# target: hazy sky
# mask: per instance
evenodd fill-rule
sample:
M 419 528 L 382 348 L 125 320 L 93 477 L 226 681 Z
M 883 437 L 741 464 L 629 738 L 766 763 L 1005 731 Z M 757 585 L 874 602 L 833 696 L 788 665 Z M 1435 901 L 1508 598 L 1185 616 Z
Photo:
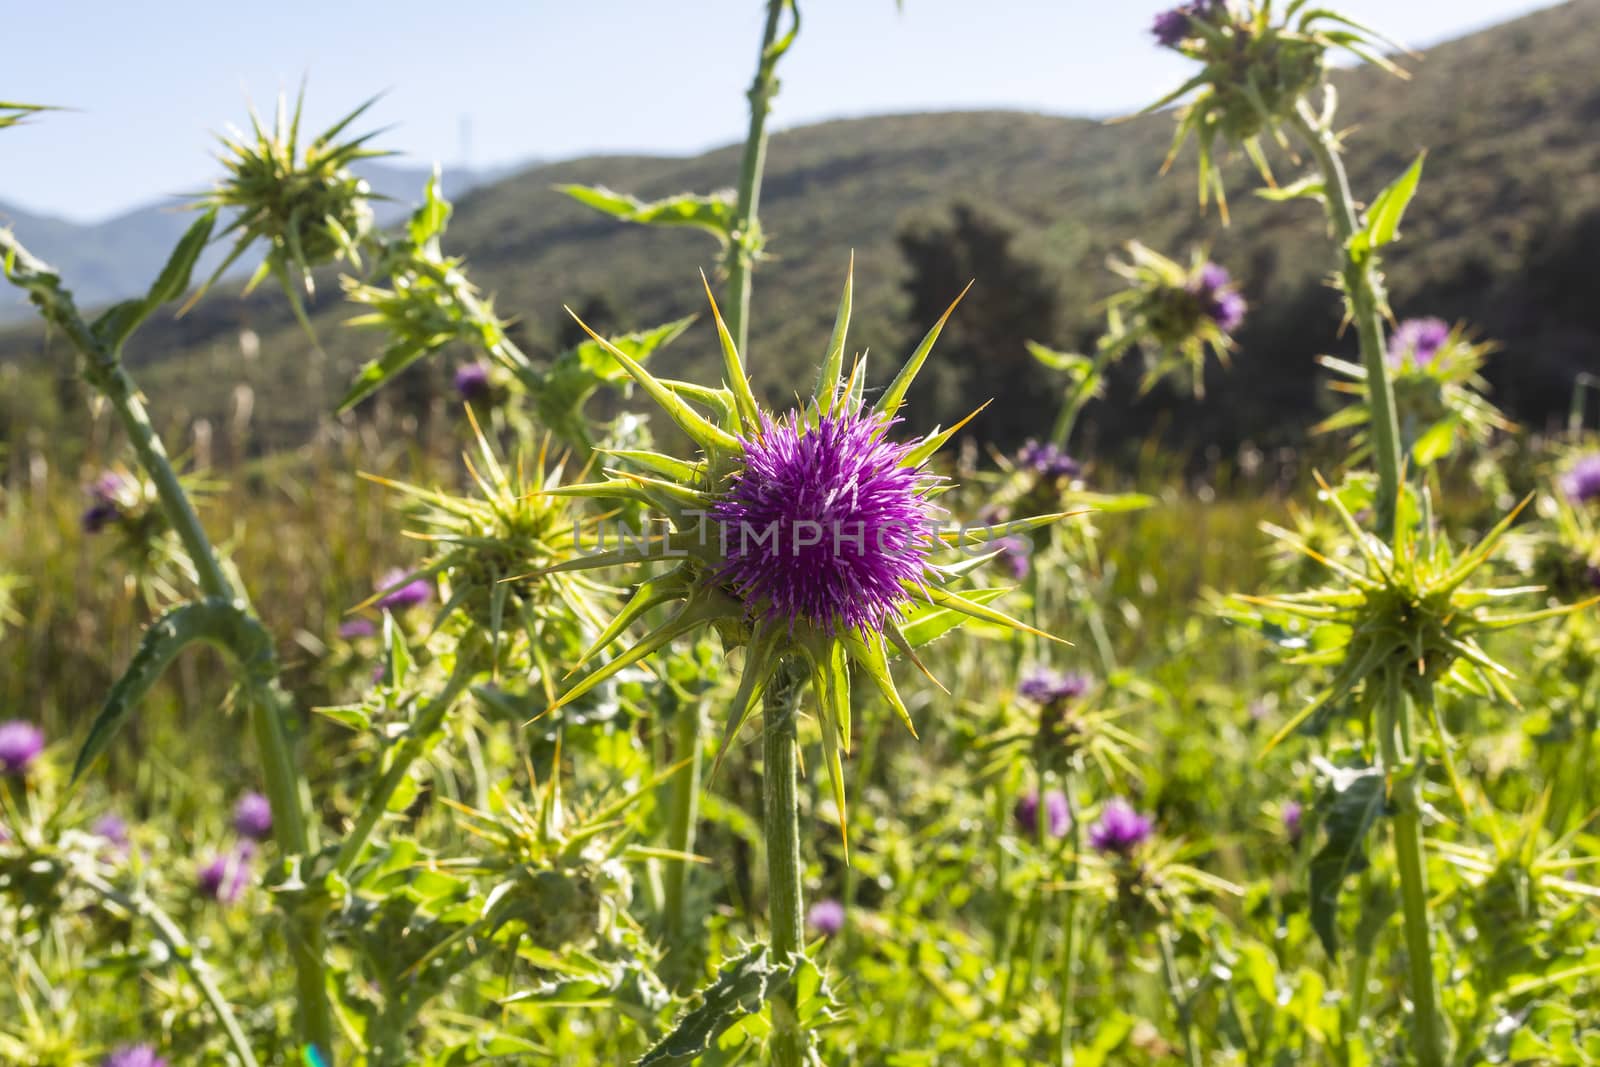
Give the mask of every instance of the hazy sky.
M 268 111 L 279 91 L 309 77 L 308 115 L 323 123 L 379 90 L 387 90 L 368 124 L 395 126 L 380 142 L 421 162 L 492 164 L 611 151 L 689 153 L 743 137 L 745 100 L 764 4 L 758 0 L 366 0 L 276 0 L 258 5 L 207 0 L 59 0 L 43 5 L 0 0 L 0 98 L 76 107 L 0 134 L 0 200 L 77 219 L 96 219 L 156 197 L 202 188 L 211 180 L 212 132 L 245 120 L 246 96 Z M 906 0 L 900 13 L 893 0 L 801 0 L 802 34 L 780 70 L 783 85 L 773 118 L 777 128 L 841 116 L 942 108 L 1015 107 L 1048 112 L 1109 115 L 1134 109 L 1180 81 L 1185 61 L 1152 46 L 1147 30 L 1162 0 Z M 1331 5 L 1417 48 L 1545 5 L 1537 0 L 1331 0 Z

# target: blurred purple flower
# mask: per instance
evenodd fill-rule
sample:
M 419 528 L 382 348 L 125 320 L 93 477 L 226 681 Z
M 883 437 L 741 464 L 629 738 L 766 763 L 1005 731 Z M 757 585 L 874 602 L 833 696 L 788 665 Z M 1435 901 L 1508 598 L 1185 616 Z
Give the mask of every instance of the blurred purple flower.
M 1150 31 L 1162 47 L 1174 48 L 1188 36 L 1191 16 L 1188 8 L 1185 6 L 1159 13 L 1155 17 Z
M 992 542 L 991 547 L 1000 550 L 999 559 L 1008 569 L 1014 580 L 1021 581 L 1028 576 L 1030 569 L 1030 547 L 1027 541 L 1019 537 L 1011 536 Z
M 1232 333 L 1242 325 L 1247 308 L 1246 302 L 1235 286 L 1228 271 L 1218 263 L 1206 262 L 1188 288 L 1199 298 L 1203 312 L 1225 333 Z
M 23 777 L 45 746 L 45 739 L 41 730 L 29 722 L 17 720 L 0 723 L 0 775 Z
M 384 593 L 376 602 L 379 607 L 393 611 L 399 611 L 422 605 L 430 601 L 434 594 L 434 586 L 428 579 L 420 577 L 407 581 L 407 577 L 411 572 L 399 569 L 393 569 L 385 574 L 377 587 Z
M 251 880 L 251 868 L 255 847 L 247 842 L 231 852 L 216 856 L 201 867 L 197 873 L 197 889 L 204 896 L 219 903 L 230 904 L 237 900 Z
M 488 367 L 481 363 L 474 362 L 461 365 L 454 373 L 454 387 L 459 397 L 466 401 L 477 401 L 487 398 L 491 391 Z
M 1037 669 L 1024 677 L 1017 687 L 1018 696 L 1038 704 L 1045 705 L 1081 698 L 1089 689 L 1091 681 L 1087 675 L 1072 673 L 1063 674 L 1047 669 Z
M 845 922 L 845 909 L 839 901 L 830 898 L 820 900 L 813 904 L 807 913 L 807 922 L 810 928 L 817 933 L 827 936 L 837 935 L 842 929 Z
M 1030 438 L 1017 454 L 1017 466 L 1046 478 L 1074 478 L 1082 472 L 1079 463 L 1053 443 L 1042 443 Z
M 337 631 L 340 638 L 350 640 L 374 636 L 376 632 L 376 626 L 371 620 L 361 617 L 352 617 L 341 623 Z
M 80 518 L 80 526 L 84 533 L 97 534 L 115 522 L 122 514 L 116 503 L 102 502 L 95 502 L 85 509 Z
M 1046 833 L 1052 838 L 1060 838 L 1066 834 L 1071 825 L 1071 814 L 1065 794 L 1059 790 L 1051 790 L 1045 794 L 1044 801 L 1046 816 Z M 1014 808 L 1014 816 L 1019 826 L 1030 838 L 1038 834 L 1039 796 L 1034 792 L 1019 797 Z
M 1282 811 L 1282 820 L 1284 828 L 1291 842 L 1298 842 L 1302 833 L 1304 812 L 1303 805 L 1297 801 L 1291 800 L 1284 804 Z
M 273 824 L 271 805 L 267 798 L 260 793 L 251 791 L 244 794 L 234 808 L 233 824 L 236 831 L 242 836 L 255 841 L 264 841 L 270 836 Z
M 1591 586 L 1600 591 L 1600 562 L 1589 566 L 1587 572 L 1587 578 Z
M 1399 324 L 1390 340 L 1386 358 L 1391 367 L 1399 368 L 1406 365 L 1408 355 L 1411 365 L 1420 368 L 1431 364 L 1449 339 L 1450 328 L 1447 322 L 1435 317 L 1404 320 Z
M 147 1044 L 138 1044 L 119 1048 L 108 1055 L 102 1061 L 101 1067 L 167 1067 L 167 1061 L 158 1055 L 153 1047 Z
M 93 825 L 91 830 L 94 835 L 105 841 L 111 850 L 119 854 L 127 852 L 130 842 L 126 820 L 116 813 L 105 813 Z
M 1583 504 L 1600 498 L 1600 453 L 1594 453 L 1579 458 L 1562 481 L 1562 489 L 1566 496 L 1575 503 Z
M 1150 837 L 1153 827 L 1150 819 L 1139 813 L 1123 800 L 1117 799 L 1109 802 L 1102 811 L 1100 820 L 1089 829 L 1089 840 L 1092 847 L 1099 852 L 1127 856 Z

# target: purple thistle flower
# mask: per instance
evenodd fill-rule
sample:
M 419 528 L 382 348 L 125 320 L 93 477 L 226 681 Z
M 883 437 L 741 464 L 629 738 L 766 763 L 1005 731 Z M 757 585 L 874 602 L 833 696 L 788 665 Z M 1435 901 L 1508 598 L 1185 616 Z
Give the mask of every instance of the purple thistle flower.
M 1123 800 L 1117 799 L 1109 802 L 1102 811 L 1101 819 L 1089 829 L 1089 840 L 1092 847 L 1099 852 L 1127 857 L 1141 844 L 1150 837 L 1153 827 L 1150 819 L 1139 813 Z
M 30 722 L 14 720 L 0 723 L 0 776 L 23 777 L 45 746 L 45 738 L 41 730 Z
M 1014 580 L 1020 581 L 1026 578 L 1030 571 L 1030 548 L 1028 542 L 1023 538 L 1012 536 L 992 542 L 990 547 L 1000 551 L 999 559 L 1008 569 Z
M 1304 809 L 1302 804 L 1294 800 L 1290 800 L 1284 804 L 1282 811 L 1282 820 L 1284 828 L 1291 842 L 1296 842 L 1300 839 L 1303 828 Z
M 891 443 L 883 436 L 891 423 L 877 416 L 849 411 L 822 417 L 811 427 L 796 413 L 776 421 L 763 412 L 761 434 L 744 442 L 744 467 L 709 514 L 720 527 L 723 562 L 715 577 L 770 621 L 809 624 L 831 634 L 840 628 L 880 631 L 921 586 L 932 541 L 928 528 L 934 508 L 927 496 L 934 479 L 902 464 L 912 445 Z
M 167 1061 L 158 1055 L 153 1047 L 147 1044 L 124 1046 L 112 1052 L 103 1059 L 101 1067 L 167 1067 Z
M 1041 705 L 1049 705 L 1063 701 L 1081 698 L 1088 690 L 1091 683 L 1088 676 L 1075 673 L 1062 674 L 1048 669 L 1038 669 L 1025 676 L 1017 687 L 1018 696 Z
M 1448 340 L 1451 332 L 1448 324 L 1436 317 L 1405 320 L 1400 323 L 1391 338 L 1387 352 L 1387 361 L 1391 367 L 1399 368 L 1405 365 L 1409 356 L 1411 365 L 1418 368 L 1427 366 L 1432 363 Z
M 1600 563 L 1596 563 L 1588 566 L 1586 576 L 1589 583 L 1595 589 L 1600 590 Z
M 837 935 L 844 926 L 846 914 L 843 906 L 839 901 L 830 898 L 820 900 L 813 904 L 807 914 L 807 924 L 814 932 L 827 936 Z
M 254 854 L 254 846 L 247 842 L 234 851 L 215 856 L 199 868 L 196 878 L 198 891 L 204 896 L 219 903 L 232 904 L 237 900 L 251 880 L 251 864 Z
M 1600 498 L 1600 452 L 1580 457 L 1562 481 L 1562 490 L 1569 499 L 1578 504 L 1584 504 Z
M 1042 443 L 1030 438 L 1018 452 L 1016 464 L 1022 469 L 1031 471 L 1041 477 L 1053 479 L 1078 477 L 1082 470 L 1078 462 L 1053 443 Z
M 1059 839 L 1067 833 L 1072 821 L 1067 798 L 1061 790 L 1051 790 L 1045 794 L 1046 832 L 1050 837 Z M 1013 814 L 1019 826 L 1030 838 L 1038 834 L 1039 797 L 1036 791 L 1024 795 L 1017 800 Z
M 1190 284 L 1189 289 L 1199 298 L 1203 313 L 1209 318 L 1225 333 L 1232 333 L 1242 325 L 1247 308 L 1246 302 L 1235 286 L 1228 271 L 1218 263 L 1206 262 Z
M 374 636 L 376 632 L 376 626 L 371 620 L 361 617 L 355 617 L 346 620 L 339 625 L 337 633 L 341 639 L 350 640 Z
M 240 798 L 234 809 L 233 824 L 236 831 L 242 836 L 255 841 L 264 841 L 271 835 L 273 822 L 271 805 L 267 798 L 261 794 L 253 791 L 245 794 Z
M 84 533 L 89 534 L 99 533 L 112 524 L 121 516 L 121 509 L 113 502 L 95 502 L 85 509 L 80 518 L 80 526 Z
M 477 401 L 487 398 L 491 391 L 488 367 L 481 363 L 474 362 L 461 365 L 454 373 L 454 388 L 461 399 L 467 401 Z
M 94 835 L 105 841 L 110 850 L 119 854 L 127 852 L 130 842 L 126 820 L 116 813 L 105 813 L 93 825 L 91 830 Z
M 432 599 L 435 590 L 430 580 L 420 577 L 407 581 L 409 571 L 394 569 L 386 573 L 377 586 L 384 593 L 377 601 L 378 607 L 393 611 L 401 611 L 427 603 Z
M 1189 34 L 1191 15 L 1187 5 L 1156 14 L 1150 31 L 1162 47 L 1176 48 Z

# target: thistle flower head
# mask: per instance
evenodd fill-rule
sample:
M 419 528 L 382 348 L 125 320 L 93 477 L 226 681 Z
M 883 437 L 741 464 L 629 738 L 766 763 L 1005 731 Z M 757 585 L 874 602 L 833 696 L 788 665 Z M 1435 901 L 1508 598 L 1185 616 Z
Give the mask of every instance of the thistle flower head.
M 45 747 L 44 733 L 32 723 L 20 719 L 0 723 L 0 776 L 20 777 L 25 775 Z
M 1230 333 L 1242 325 L 1247 305 L 1226 269 L 1195 252 L 1188 268 L 1135 241 L 1127 244 L 1127 260 L 1113 257 L 1108 266 L 1128 282 L 1127 288 L 1107 302 L 1108 330 L 1102 342 L 1116 358 L 1133 347 L 1145 352 L 1147 369 L 1141 387 L 1147 391 L 1163 378 L 1173 375 L 1189 377 L 1194 395 L 1203 395 L 1205 358 L 1208 350 L 1225 364 L 1233 345 Z
M 227 257 L 192 299 L 196 300 L 257 240 L 267 246 L 264 259 L 245 289 L 247 293 L 269 275 L 280 283 L 303 327 L 311 332 L 300 293 L 313 295 L 312 269 L 344 259 L 360 263 L 360 247 L 373 230 L 372 192 L 367 182 L 348 169 L 357 161 L 389 154 L 365 147 L 372 134 L 339 141 L 340 136 L 374 101 L 366 102 L 310 141 L 302 143 L 300 127 L 303 90 L 291 114 L 280 98 L 275 123 L 268 129 L 252 109 L 250 134 L 234 131 L 221 138 L 223 149 L 219 157 L 228 172 L 212 191 L 197 198 L 196 207 L 215 208 L 233 217 L 233 223 L 219 236 L 237 235 Z
M 107 813 L 96 820 L 92 827 L 92 833 L 106 843 L 109 848 L 118 853 L 126 852 L 130 845 L 127 821 L 123 817 L 115 813 Z
M 1129 856 L 1150 837 L 1153 829 L 1152 821 L 1120 798 L 1107 803 L 1102 810 L 1100 819 L 1089 828 L 1089 841 L 1092 848 L 1103 854 L 1112 854 L 1123 857 Z
M 1318 557 L 1328 579 L 1323 588 L 1263 597 L 1230 597 L 1221 614 L 1259 630 L 1289 651 L 1295 662 L 1328 665 L 1332 678 L 1269 742 L 1269 750 L 1326 708 L 1347 707 L 1369 718 L 1379 695 L 1392 685 L 1431 702 L 1435 685 L 1447 685 L 1478 697 L 1497 696 L 1514 707 L 1517 703 L 1507 684 L 1513 673 L 1487 653 L 1482 639 L 1497 631 L 1572 613 L 1588 603 L 1502 614 L 1491 610 L 1515 597 L 1543 592 L 1539 587 L 1504 587 L 1485 582 L 1486 569 L 1529 500 L 1525 500 L 1468 549 L 1452 547 L 1433 519 L 1426 498 L 1406 486 L 1396 504 L 1396 534 L 1393 546 L 1361 528 L 1352 512 L 1373 506 L 1370 482 L 1356 479 L 1335 490 L 1321 482 L 1323 496 L 1344 525 L 1357 554 L 1347 561 Z M 1288 531 L 1271 528 L 1289 547 L 1309 551 Z
M 1045 818 L 1044 832 L 1050 837 L 1058 839 L 1064 836 L 1071 826 L 1071 813 L 1066 795 L 1061 790 L 1050 790 L 1045 793 L 1043 803 Z M 1039 833 L 1040 798 L 1038 792 L 1030 792 L 1020 797 L 1015 804 L 1013 814 L 1020 829 L 1031 839 Z
M 159 1056 L 154 1048 L 146 1043 L 121 1047 L 107 1055 L 102 1061 L 101 1067 L 167 1067 L 167 1060 Z
M 236 803 L 233 815 L 233 824 L 236 831 L 245 838 L 256 841 L 263 841 L 270 837 L 273 824 L 271 805 L 267 798 L 258 792 L 247 792 Z
M 400 589 L 440 595 L 442 602 L 435 616 L 435 627 L 455 615 L 491 635 L 496 654 L 513 651 L 501 638 L 507 631 L 519 631 L 535 644 L 552 619 L 564 633 L 578 624 L 575 615 L 591 621 L 595 615 L 585 583 L 568 575 L 548 573 L 547 567 L 570 554 L 577 526 L 559 490 L 564 467 L 549 461 L 545 445 L 534 458 L 518 457 L 514 463 L 504 462 L 469 408 L 467 418 L 474 431 L 475 454 L 463 457 L 475 493 L 458 495 L 430 488 L 373 478 L 402 494 L 412 535 L 434 548 L 417 569 L 404 576 Z
M 1452 331 L 1449 325 L 1441 319 L 1433 317 L 1406 320 L 1401 322 L 1390 339 L 1386 355 L 1387 362 L 1393 368 L 1398 369 L 1408 364 L 1417 367 L 1427 367 L 1451 339 Z
M 196 875 L 196 889 L 202 896 L 222 904 L 231 904 L 236 902 L 251 881 L 254 846 L 247 842 L 233 850 L 214 856 L 198 868 Z
M 1561 483 L 1562 491 L 1573 504 L 1583 505 L 1600 499 L 1600 453 L 1593 453 L 1578 458 L 1563 478 Z
M 1300 839 L 1303 829 L 1304 807 L 1299 801 L 1289 800 L 1283 806 L 1281 813 L 1281 819 L 1284 830 L 1291 842 L 1296 842 Z
M 1152 30 L 1158 45 L 1179 51 L 1202 67 L 1186 83 L 1145 109 L 1147 114 L 1180 102 L 1177 131 L 1163 170 L 1170 166 L 1191 137 L 1199 147 L 1199 201 L 1204 208 L 1215 195 L 1225 224 L 1229 215 L 1218 156 L 1233 147 L 1243 147 L 1269 185 L 1275 185 L 1261 141 L 1266 135 L 1287 146 L 1282 127 L 1294 119 L 1311 92 L 1323 81 L 1330 51 L 1339 49 L 1403 77 L 1403 72 L 1380 53 L 1390 43 L 1372 31 L 1324 7 L 1301 3 L 1275 5 L 1268 0 L 1257 0 L 1231 5 L 1223 0 L 1195 0 L 1158 16 Z
M 1054 480 L 1077 478 L 1081 473 L 1081 465 L 1057 445 L 1050 442 L 1042 443 L 1030 438 L 1019 451 L 1016 460 L 1016 466 L 1041 478 Z
M 492 391 L 488 366 L 480 362 L 472 362 L 458 366 L 453 376 L 453 385 L 457 395 L 461 399 L 468 402 L 481 401 L 491 395 Z
M 1017 520 L 976 538 L 988 551 L 965 561 L 944 561 L 962 535 L 936 532 L 934 496 L 946 487 L 925 466 L 962 424 L 899 443 L 892 436 L 903 399 L 943 326 L 937 323 L 871 408 L 865 402 L 865 370 L 859 361 L 846 376 L 843 356 L 852 294 L 848 281 L 814 395 L 798 409 L 777 416 L 758 406 L 732 337 L 711 301 L 724 361 L 724 385 L 720 390 L 657 378 L 621 347 L 591 335 L 701 449 L 690 460 L 636 449 L 608 451 L 607 481 L 561 488 L 555 493 L 632 501 L 663 521 L 667 532 L 604 552 L 600 543 L 576 546 L 582 554 L 548 569 L 553 573 L 616 566 L 672 565 L 666 572 L 648 579 L 582 658 L 586 662 L 654 608 L 676 606 L 668 621 L 571 687 L 553 706 L 565 705 L 679 636 L 713 626 L 728 644 L 745 647 L 744 673 L 724 730 L 724 752 L 753 711 L 756 695 L 772 683 L 792 688 L 811 681 L 835 803 L 843 828 L 845 807 L 841 757 L 851 742 L 850 669 L 872 682 L 909 727 L 910 717 L 887 668 L 891 651 L 915 658 L 914 646 L 970 618 L 1032 631 L 988 604 L 1000 590 L 954 591 L 957 580 L 993 555 L 999 538 L 1048 524 L 1061 516 Z
M 383 609 L 397 612 L 420 606 L 432 600 L 435 594 L 435 588 L 429 580 L 399 568 L 394 568 L 385 573 L 377 584 L 379 594 L 376 604 Z
M 362 617 L 354 617 L 341 622 L 337 629 L 337 633 L 340 638 L 348 641 L 375 636 L 377 631 L 376 625 L 370 619 Z
M 1091 682 L 1087 675 L 1072 673 L 1062 673 L 1047 669 L 1038 669 L 1025 676 L 1017 687 L 1018 695 L 1036 704 L 1047 706 L 1081 698 L 1088 692 Z
M 923 580 L 932 541 L 929 525 L 935 511 L 928 494 L 937 483 L 905 460 L 914 445 L 890 442 L 885 436 L 891 420 L 849 409 L 820 417 L 810 424 L 797 412 L 776 420 L 761 412 L 761 431 L 742 442 L 744 463 L 710 511 L 721 535 L 723 559 L 714 577 L 768 621 L 792 629 L 799 623 L 832 635 L 842 628 L 880 632 L 887 621 L 899 614 Z
M 1015 581 L 1021 581 L 1029 575 L 1031 568 L 1031 546 L 1029 541 L 1020 537 L 1006 537 L 994 543 L 994 547 L 1000 551 L 999 561 Z
M 1469 445 L 1484 446 L 1496 432 L 1515 428 L 1487 398 L 1489 384 L 1480 371 L 1496 346 L 1472 341 L 1465 327 L 1451 328 L 1440 319 L 1408 319 L 1395 330 L 1386 353 L 1403 442 L 1417 466 L 1427 467 Z M 1337 375 L 1330 388 L 1353 398 L 1348 406 L 1313 428 L 1316 434 L 1356 428 L 1358 456 L 1368 447 L 1366 431 L 1369 419 L 1364 365 L 1324 356 L 1318 361 Z
M 825 936 L 836 936 L 844 927 L 846 916 L 845 907 L 835 899 L 828 898 L 816 901 L 807 911 L 807 926 L 817 934 Z

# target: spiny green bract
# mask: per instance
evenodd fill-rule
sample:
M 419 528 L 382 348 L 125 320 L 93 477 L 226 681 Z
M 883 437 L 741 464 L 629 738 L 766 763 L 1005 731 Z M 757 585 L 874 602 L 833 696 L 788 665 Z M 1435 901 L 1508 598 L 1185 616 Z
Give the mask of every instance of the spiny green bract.
M 1394 549 L 1358 525 L 1349 504 L 1371 502 L 1357 485 L 1338 493 L 1323 483 L 1323 499 L 1335 511 L 1358 553 L 1348 563 L 1319 555 L 1290 531 L 1274 528 L 1270 531 L 1287 545 L 1312 556 L 1325 567 L 1333 584 L 1306 592 L 1231 597 L 1221 608 L 1224 615 L 1267 633 L 1292 653 L 1287 663 L 1332 669 L 1330 682 L 1277 732 L 1267 747 L 1274 747 L 1319 711 L 1357 693 L 1363 714 L 1370 714 L 1374 700 L 1391 681 L 1420 697 L 1423 707 L 1432 708 L 1432 687 L 1443 683 L 1480 696 L 1497 696 L 1515 707 L 1517 703 L 1507 684 L 1513 673 L 1490 656 L 1480 643 L 1482 635 L 1571 613 L 1596 601 L 1509 614 L 1491 614 L 1490 605 L 1543 591 L 1540 587 L 1479 585 L 1504 538 L 1529 501 L 1525 500 L 1465 552 L 1454 550 L 1432 517 L 1427 496 L 1407 491 L 1402 495 Z
M 300 129 L 303 90 L 291 114 L 280 97 L 274 127 L 267 129 L 252 108 L 250 135 L 236 131 L 222 138 L 223 150 L 218 157 L 229 173 L 212 191 L 197 197 L 196 206 L 233 213 L 233 222 L 218 236 L 238 235 L 228 256 L 191 299 L 190 305 L 253 244 L 260 240 L 267 248 L 264 259 L 247 284 L 247 293 L 269 275 L 278 281 L 303 327 L 311 333 L 302 298 L 314 294 L 313 268 L 344 259 L 360 264 L 360 247 L 372 230 L 371 188 L 348 168 L 356 161 L 388 154 L 365 146 L 375 132 L 340 142 L 336 139 L 375 101 L 369 100 L 302 146 Z

